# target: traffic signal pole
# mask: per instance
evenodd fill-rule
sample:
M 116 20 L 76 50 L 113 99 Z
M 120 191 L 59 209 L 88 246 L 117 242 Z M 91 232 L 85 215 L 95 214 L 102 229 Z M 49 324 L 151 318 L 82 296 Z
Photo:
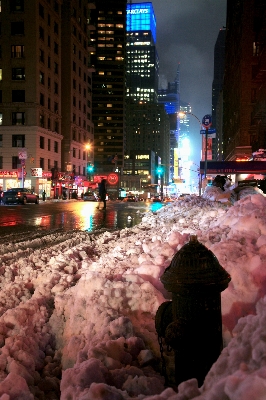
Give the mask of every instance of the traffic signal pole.
M 206 180 L 207 177 L 207 151 L 208 135 L 208 127 L 206 127 L 205 140 L 205 157 L 204 172 L 204 176 Z

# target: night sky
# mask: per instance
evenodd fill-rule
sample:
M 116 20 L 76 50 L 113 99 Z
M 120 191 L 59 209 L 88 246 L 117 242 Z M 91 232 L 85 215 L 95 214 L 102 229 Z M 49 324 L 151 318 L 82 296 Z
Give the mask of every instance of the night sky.
M 201 121 L 204 114 L 211 114 L 211 100 L 213 72 L 214 47 L 220 29 L 224 27 L 226 23 L 226 0 L 152 0 L 157 22 L 157 49 L 160 61 L 160 87 L 166 87 L 169 81 L 174 81 L 178 64 L 180 62 L 180 94 L 181 100 L 190 103 L 192 107 L 192 111 Z M 199 147 L 201 146 L 199 130 L 200 126 L 196 119 L 191 116 L 191 138 L 193 141 L 193 148 L 192 159 L 198 164 L 200 157 L 200 151 Z M 132 3 L 145 2 L 141 1 L 132 0 Z

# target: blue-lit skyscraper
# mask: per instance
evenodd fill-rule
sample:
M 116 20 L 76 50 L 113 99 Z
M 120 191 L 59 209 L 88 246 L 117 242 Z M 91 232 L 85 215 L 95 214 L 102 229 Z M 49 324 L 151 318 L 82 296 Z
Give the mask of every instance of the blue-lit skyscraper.
M 159 65 L 159 61 L 156 49 L 156 20 L 152 4 L 151 2 L 141 3 L 127 4 L 127 19 L 126 23 L 127 37 L 127 95 L 132 102 L 144 101 L 147 102 L 157 103 L 158 89 Z

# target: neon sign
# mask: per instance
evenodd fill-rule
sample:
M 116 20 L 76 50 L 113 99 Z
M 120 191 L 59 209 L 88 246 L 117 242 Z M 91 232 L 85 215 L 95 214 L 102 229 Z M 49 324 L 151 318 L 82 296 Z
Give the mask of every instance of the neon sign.
M 9 171 L 3 170 L 5 171 L 0 171 L 0 175 L 1 179 L 3 176 L 4 178 L 7 177 L 17 178 L 18 174 L 17 171 Z
M 133 9 L 131 10 L 127 10 L 127 14 L 142 14 L 149 13 L 149 10 L 147 9 Z

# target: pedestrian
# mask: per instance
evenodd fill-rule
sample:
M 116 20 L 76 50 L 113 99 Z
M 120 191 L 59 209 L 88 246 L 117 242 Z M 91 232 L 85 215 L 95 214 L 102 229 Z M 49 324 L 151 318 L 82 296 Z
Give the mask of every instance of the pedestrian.
M 106 209 L 106 196 L 107 192 L 106 185 L 106 179 L 102 179 L 102 180 L 99 186 L 99 191 L 100 203 L 102 202 L 103 202 L 104 206 L 103 205 L 103 209 Z M 99 206 L 101 205 L 99 204 L 97 208 L 99 209 Z
M 44 191 L 43 189 L 42 196 L 42 200 L 45 201 L 46 195 L 45 189 Z

